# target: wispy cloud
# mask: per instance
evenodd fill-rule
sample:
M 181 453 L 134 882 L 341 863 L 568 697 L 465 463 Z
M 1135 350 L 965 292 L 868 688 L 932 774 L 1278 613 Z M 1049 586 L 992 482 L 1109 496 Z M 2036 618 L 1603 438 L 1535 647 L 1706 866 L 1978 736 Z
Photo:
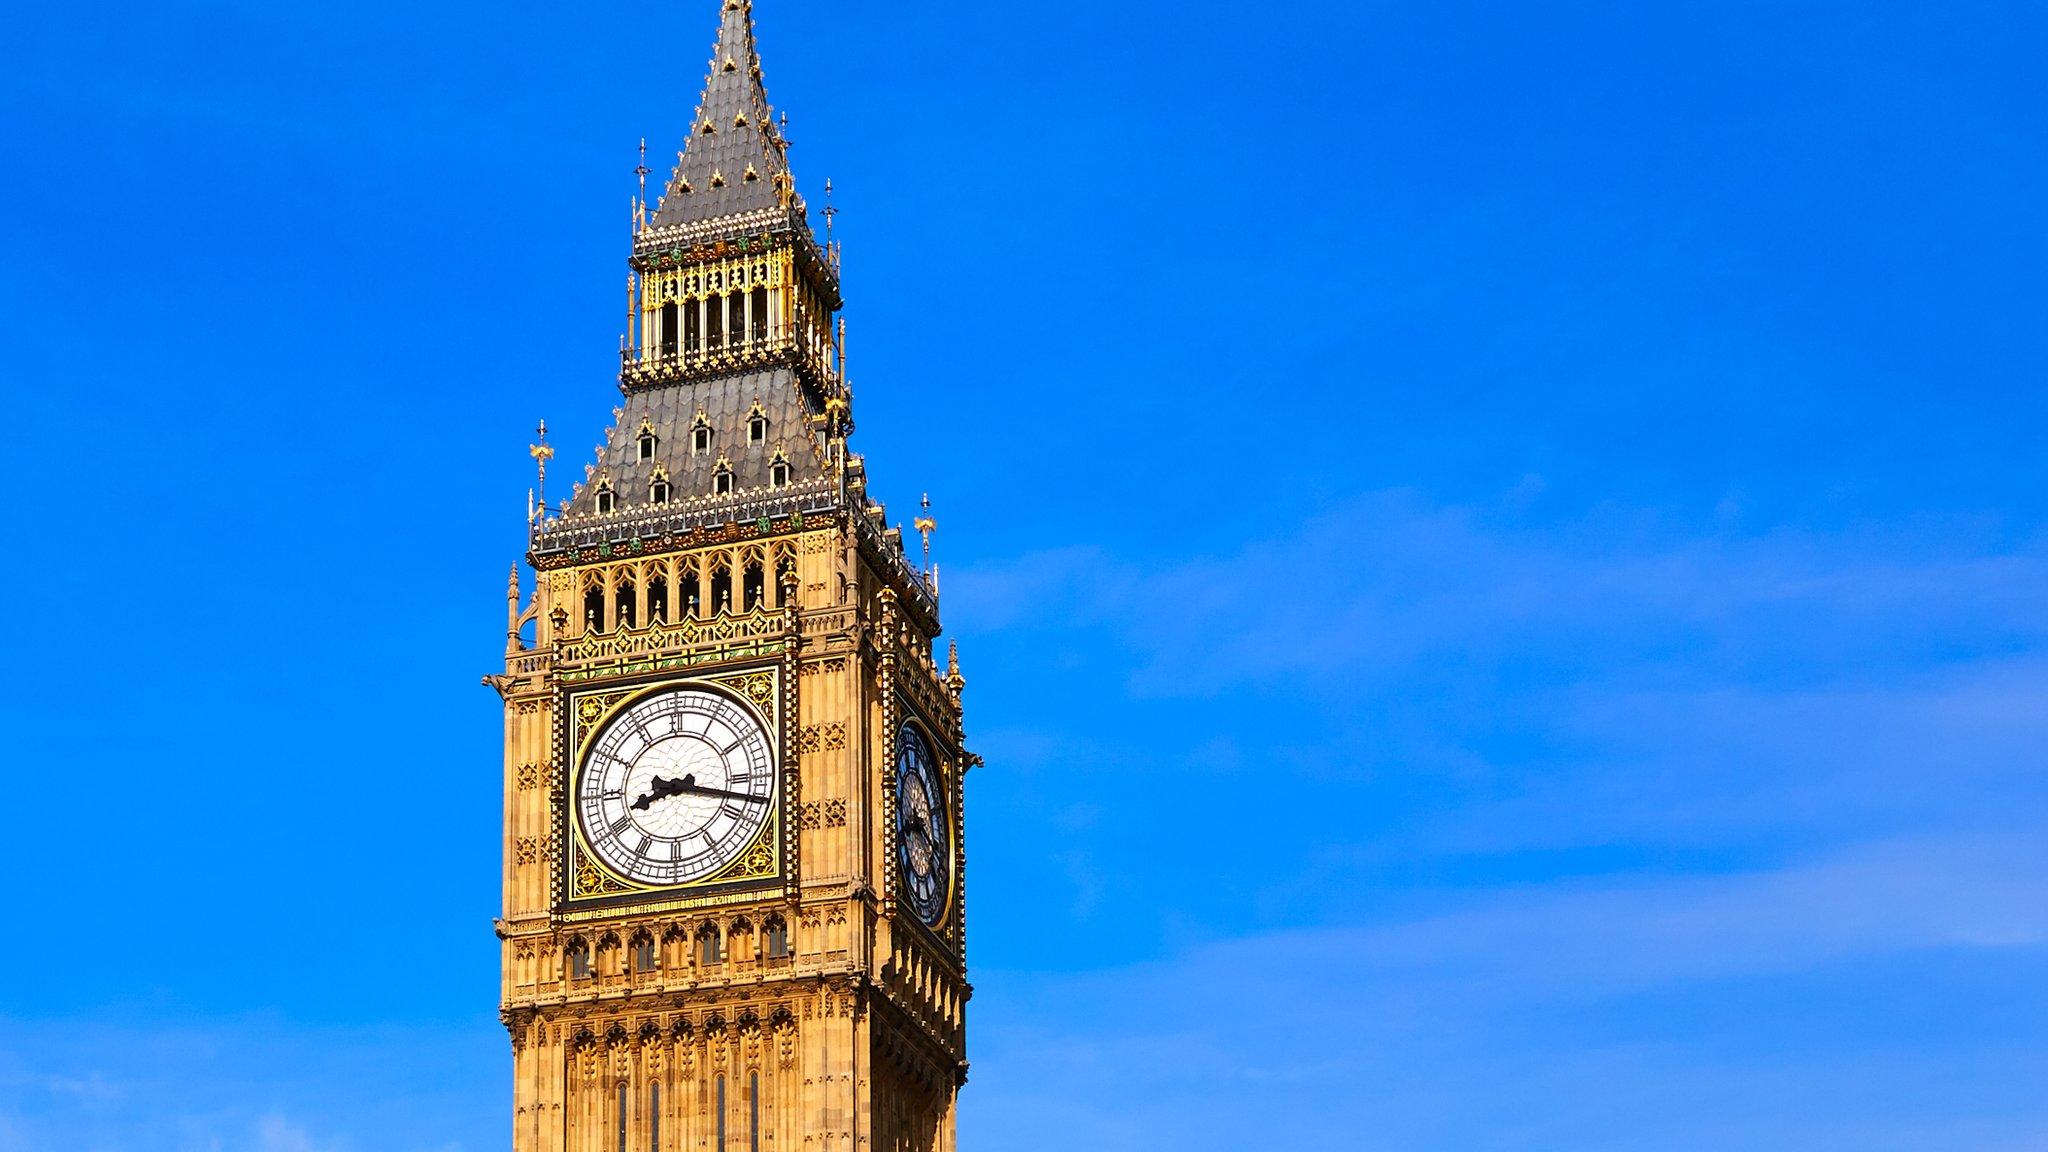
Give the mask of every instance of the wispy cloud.
M 2048 851 L 2029 838 L 1898 842 L 1759 873 L 1493 893 L 1454 913 L 1362 927 L 1295 930 L 1213 942 L 1156 962 L 1084 974 L 983 973 L 1007 1025 L 984 1060 L 983 1108 L 1002 1122 L 980 1134 L 992 1149 L 1024 1148 L 1057 1132 L 1086 1147 L 1226 1149 L 1253 1140 L 1375 1148 L 2013 1148 L 2048 1125 L 2048 1110 L 2005 1067 L 2048 1067 L 2048 1045 L 2033 1039 L 1989 1040 L 1973 1050 L 1889 1054 L 1884 1040 L 1841 1040 L 1844 1013 L 1885 1028 L 1914 1013 L 1928 975 L 2017 962 L 2036 972 L 2048 963 Z M 1848 996 L 1793 994 L 1781 1026 L 1744 1019 L 1760 990 L 1814 982 Z M 1897 986 L 1866 974 L 1890 957 L 1907 966 Z M 1242 1095 L 1265 1100 L 1254 1128 L 1231 1100 Z M 1981 1065 L 1986 1077 L 1965 1086 L 1956 1077 Z M 1884 1099 L 1917 1083 L 1916 1096 Z M 1664 1023 L 1627 1022 L 1646 1013 Z
M 1077 652 L 1090 689 L 1115 695 L 1115 706 L 996 716 L 989 748 L 1025 761 L 1009 791 L 1014 811 L 1044 797 L 1033 835 L 1063 862 L 1085 852 L 1107 912 L 1073 931 L 1129 958 L 1088 971 L 981 971 L 981 1141 L 994 1152 L 1055 1138 L 1088 1148 L 1306 1146 L 1406 1149 L 2004 1149 L 2036 1146 L 2048 1119 L 2018 1068 L 2048 1069 L 2048 1046 L 2009 1019 L 2048 1019 L 2048 1003 L 2029 990 L 2048 963 L 2048 709 L 2048 550 L 1961 525 L 1752 533 L 1611 507 L 1567 523 L 1527 521 L 1542 488 L 1525 483 L 1495 507 L 1439 507 L 1411 493 L 1379 493 L 1223 554 L 1159 557 L 1073 547 L 949 575 L 953 610 L 985 631 L 978 649 Z M 1109 773 L 1120 775 L 1147 817 L 1071 827 L 1054 818 L 1064 798 Z M 1115 895 L 1157 892 L 1175 910 L 1149 923 L 1115 915 Z M 1250 868 L 1217 867 L 1217 830 L 1249 828 Z M 1940 1042 L 1893 1043 L 1886 1033 L 1928 1028 L 1944 1020 Z M 1008 687 L 1058 680 L 1020 662 Z M 1146 939 L 1179 923 L 1189 944 Z M 1261 1100 L 1250 1123 L 1230 1096 Z
M 1305 673 L 1343 673 L 1328 689 L 1339 693 L 1410 676 L 1452 659 L 1466 676 L 1499 674 L 1504 664 L 1535 664 L 1547 673 L 1600 678 L 1622 669 L 1688 682 L 1883 674 L 1917 662 L 2048 639 L 2048 552 L 2030 547 L 1995 549 L 1967 530 L 1733 533 L 1690 530 L 1653 513 L 1608 509 L 1569 523 L 1528 524 L 1495 509 L 1430 505 L 1409 492 L 1372 495 L 1225 555 L 1170 558 L 1150 564 L 1095 548 L 1064 548 L 952 573 L 948 594 L 977 629 L 1077 626 L 1112 632 L 1138 656 L 1130 683 L 1141 693 L 1198 694 Z
M 502 1110 L 496 1105 L 509 1083 L 501 1029 L 486 1021 L 472 1027 L 336 1028 L 268 1021 L 165 1023 L 141 1021 L 44 1021 L 12 1019 L 0 1031 L 0 1147 L 49 1152 L 438 1152 L 503 1143 Z

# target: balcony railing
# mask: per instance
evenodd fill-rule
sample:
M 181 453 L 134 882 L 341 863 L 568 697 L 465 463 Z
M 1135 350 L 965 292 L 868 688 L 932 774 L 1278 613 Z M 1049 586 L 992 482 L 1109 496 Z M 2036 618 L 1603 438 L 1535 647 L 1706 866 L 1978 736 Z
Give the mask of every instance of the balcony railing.
M 777 336 L 753 335 L 706 342 L 696 347 L 683 346 L 649 349 L 623 349 L 620 381 L 629 391 L 652 387 L 693 375 L 729 372 L 788 363 L 809 374 L 820 384 L 832 379 L 831 347 L 804 333 L 796 332 Z
M 778 489 L 752 489 L 733 494 L 699 496 L 667 504 L 636 507 L 609 513 L 580 512 L 569 517 L 551 516 L 535 521 L 531 547 L 536 554 L 625 543 L 635 539 L 650 540 L 703 527 L 783 519 L 797 513 L 828 516 L 840 506 L 836 480 L 826 475 Z

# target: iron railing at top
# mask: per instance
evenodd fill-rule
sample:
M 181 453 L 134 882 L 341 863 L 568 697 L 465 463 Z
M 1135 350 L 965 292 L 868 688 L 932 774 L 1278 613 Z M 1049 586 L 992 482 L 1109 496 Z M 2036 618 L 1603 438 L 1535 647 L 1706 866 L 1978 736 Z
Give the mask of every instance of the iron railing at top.
M 786 333 L 777 337 L 748 335 L 714 341 L 706 340 L 695 346 L 680 343 L 645 349 L 624 349 L 621 353 L 621 382 L 629 389 L 656 385 L 694 374 L 730 371 L 788 363 L 807 369 L 822 382 L 832 377 L 831 347 L 804 333 Z

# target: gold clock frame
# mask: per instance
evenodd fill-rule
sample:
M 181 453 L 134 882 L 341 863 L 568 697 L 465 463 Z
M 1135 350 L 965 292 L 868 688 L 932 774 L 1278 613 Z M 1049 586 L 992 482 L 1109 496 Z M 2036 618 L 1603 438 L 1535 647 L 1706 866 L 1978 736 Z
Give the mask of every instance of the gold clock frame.
M 758 899 L 762 890 L 783 887 L 793 873 L 786 832 L 794 783 L 785 723 L 789 711 L 783 661 L 774 661 L 730 667 L 696 676 L 664 676 L 568 686 L 563 693 L 561 755 L 564 767 L 557 831 L 564 846 L 558 880 L 565 921 L 611 914 L 624 904 L 646 911 L 676 910 Z M 620 875 L 604 864 L 587 841 L 575 803 L 593 741 L 611 719 L 644 699 L 681 688 L 711 692 L 734 702 L 761 725 L 769 741 L 777 788 L 769 817 L 751 843 L 724 868 L 710 877 L 673 885 L 649 885 Z

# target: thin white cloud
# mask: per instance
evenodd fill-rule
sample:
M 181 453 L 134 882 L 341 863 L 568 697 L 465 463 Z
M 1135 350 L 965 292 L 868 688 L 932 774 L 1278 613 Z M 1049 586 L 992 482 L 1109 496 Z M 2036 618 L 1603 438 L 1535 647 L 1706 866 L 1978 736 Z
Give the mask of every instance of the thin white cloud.
M 1145 694 L 1194 695 L 1310 674 L 1343 673 L 1323 690 L 1353 692 L 1363 683 L 1408 682 L 1420 666 L 1456 657 L 1470 676 L 1503 656 L 1542 662 L 1566 679 L 1650 666 L 1689 681 L 1741 678 L 1763 661 L 1793 675 L 1848 675 L 1862 662 L 1951 655 L 1955 643 L 2048 642 L 2048 555 L 2029 549 L 1999 551 L 1961 534 L 1782 531 L 1758 536 L 1688 533 L 1650 513 L 1611 510 L 1565 525 L 1502 524 L 1479 509 L 1429 506 L 1411 493 L 1370 496 L 1227 555 L 1182 557 L 1151 565 L 1091 548 L 1064 548 L 953 572 L 948 593 L 955 616 L 981 630 L 1080 625 L 1112 631 L 1136 655 L 1131 684 Z
M 2048 1125 L 2048 1108 L 2009 1074 L 2014 1061 L 2048 1065 L 2048 1044 L 1936 1053 L 1865 1051 L 1846 1059 L 1797 1050 L 1726 1052 L 1677 1021 L 1739 1016 L 1741 988 L 1849 972 L 1887 956 L 1945 973 L 1965 956 L 2048 958 L 2048 850 L 2029 837 L 1891 843 L 1767 872 L 1488 894 L 1455 913 L 1363 927 L 1296 930 L 1203 945 L 1153 963 L 1082 974 L 981 973 L 983 986 L 1001 990 L 1005 1026 L 984 1055 L 978 1134 L 996 1152 L 1055 1137 L 1086 1148 L 1305 1146 L 1378 1148 L 1801 1149 L 2013 1148 Z M 1620 1038 L 1585 1022 L 1651 1000 L 1675 1018 Z M 1263 1099 L 1248 1125 L 1238 1099 Z

